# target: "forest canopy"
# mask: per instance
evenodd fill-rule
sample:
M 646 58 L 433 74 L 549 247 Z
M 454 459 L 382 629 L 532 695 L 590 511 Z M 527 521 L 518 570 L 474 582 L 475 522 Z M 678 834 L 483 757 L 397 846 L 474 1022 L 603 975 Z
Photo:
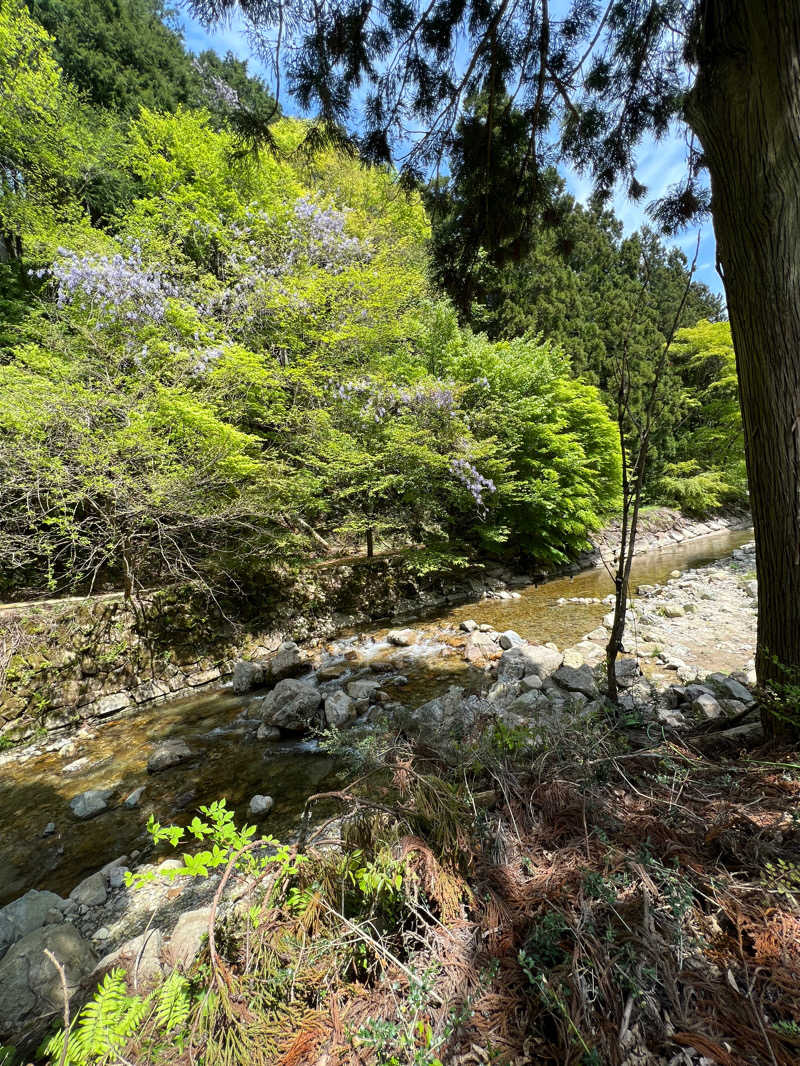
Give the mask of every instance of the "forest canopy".
M 619 500 L 619 442 L 607 395 L 613 352 L 640 276 L 643 244 L 661 279 L 636 327 L 641 374 L 664 329 L 658 306 L 686 276 L 686 263 L 648 232 L 624 241 L 612 215 L 579 208 L 553 180 L 562 207 L 559 228 L 543 223 L 519 261 L 498 269 L 479 256 L 471 273 L 469 305 L 448 298 L 444 262 L 468 193 L 457 184 L 439 190 L 432 237 L 425 190 L 410 193 L 388 166 L 371 166 L 321 137 L 309 150 L 309 122 L 270 116 L 272 151 L 246 152 L 237 123 L 187 93 L 184 99 L 159 97 L 156 79 L 121 116 L 99 72 L 76 86 L 66 75 L 80 59 L 79 7 L 69 6 L 55 42 L 20 2 L 0 12 L 4 76 L 16 89 L 0 101 L 0 222 L 5 250 L 0 415 L 3 481 L 3 584 L 44 574 L 52 589 L 123 580 L 129 589 L 170 578 L 245 583 L 263 568 L 297 562 L 323 551 L 362 551 L 366 539 L 380 550 L 423 546 L 432 557 L 464 560 L 479 552 L 556 564 L 574 555 Z M 705 354 L 703 333 L 685 341 L 670 385 L 676 397 L 694 379 L 715 394 L 726 433 L 700 435 L 697 456 L 684 457 L 667 432 L 653 498 L 681 499 L 682 479 L 692 478 L 691 505 L 700 510 L 742 493 L 743 479 L 719 473 L 718 454 L 739 416 L 730 408 L 729 361 Z M 693 319 L 720 314 L 718 302 L 696 286 Z M 247 72 L 233 61 L 212 63 L 219 76 L 239 74 L 237 94 L 245 96 Z M 621 290 L 620 306 L 603 318 L 598 311 L 610 284 Z M 562 318 L 552 316 L 556 290 L 573 293 Z M 47 23 L 56 5 L 40 0 L 31 8 Z M 138 6 L 155 19 L 162 9 Z

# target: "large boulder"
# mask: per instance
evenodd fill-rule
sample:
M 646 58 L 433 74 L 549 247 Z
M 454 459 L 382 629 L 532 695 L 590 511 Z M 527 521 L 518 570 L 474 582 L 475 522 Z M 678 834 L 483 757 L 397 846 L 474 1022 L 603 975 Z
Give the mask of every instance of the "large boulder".
M 20 898 L 0 909 L 0 959 L 10 947 L 32 931 L 46 924 L 57 924 L 63 921 L 63 909 L 67 902 L 55 893 L 31 889 Z
M 543 679 L 549 676 L 560 667 L 563 660 L 562 653 L 544 645 L 524 645 L 511 648 L 503 652 L 498 665 L 497 680 L 518 680 L 525 676 L 533 674 Z
M 65 969 L 68 994 L 72 997 L 83 980 L 94 968 L 97 960 L 91 946 L 72 925 L 63 923 L 56 925 L 46 925 L 29 933 L 10 948 L 0 962 L 0 1042 L 23 1043 L 40 1034 L 46 1022 L 55 1017 L 60 1017 L 63 1010 L 63 998 L 59 974 L 51 961 L 44 954 L 45 949 L 49 950 Z
M 553 673 L 552 678 L 561 688 L 565 689 L 570 693 L 580 693 L 590 700 L 595 699 L 598 694 L 598 689 L 593 672 L 589 666 L 585 665 L 576 668 L 564 665 Z
M 268 664 L 241 660 L 237 662 L 234 667 L 232 681 L 233 691 L 238 694 L 244 694 L 265 683 L 268 670 Z
M 163 742 L 158 745 L 150 756 L 147 763 L 147 771 L 152 774 L 161 772 L 192 759 L 194 754 L 183 739 L 175 738 Z
M 278 682 L 274 689 L 262 700 L 259 713 L 265 723 L 283 729 L 294 732 L 302 732 L 317 724 L 319 719 L 318 713 L 322 699 L 322 694 L 312 683 L 292 678 L 287 678 Z
M 272 682 L 278 682 L 288 678 L 295 678 L 308 670 L 308 659 L 306 653 L 293 641 L 284 641 L 278 648 L 269 661 L 268 668 L 268 680 Z
M 404 711 L 403 724 L 407 731 L 442 754 L 446 759 L 453 761 L 457 756 L 461 744 L 472 728 L 479 712 L 477 701 L 473 698 L 466 698 L 463 688 L 454 685 L 449 687 L 446 693 L 431 700 L 410 711 Z

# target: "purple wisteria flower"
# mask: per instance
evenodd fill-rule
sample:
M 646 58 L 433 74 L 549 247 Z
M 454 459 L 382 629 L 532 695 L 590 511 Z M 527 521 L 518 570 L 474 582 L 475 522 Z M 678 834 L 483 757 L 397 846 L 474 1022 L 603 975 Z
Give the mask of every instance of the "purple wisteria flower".
M 423 417 L 436 412 L 456 417 L 458 412 L 454 387 L 444 384 L 422 385 L 411 388 L 397 388 L 380 385 L 368 379 L 334 384 L 332 392 L 338 400 L 346 401 L 358 398 L 363 404 L 362 413 L 376 422 L 381 422 L 388 418 L 410 413 Z
M 352 263 L 369 259 L 369 250 L 357 237 L 347 235 L 345 231 L 347 212 L 331 207 L 322 207 L 311 197 L 301 197 L 295 202 L 293 211 L 294 217 L 289 223 L 290 243 L 284 258 L 285 267 L 290 268 L 303 259 L 331 273 L 339 273 Z
M 193 377 L 199 377 L 206 373 L 223 355 L 223 349 L 218 347 L 209 347 L 197 353 L 197 358 L 189 372 Z
M 57 307 L 76 306 L 82 308 L 97 318 L 99 326 L 109 322 L 139 325 L 149 322 L 161 322 L 164 317 L 168 297 L 177 295 L 177 289 L 157 271 L 142 265 L 140 246 L 134 242 L 130 255 L 126 257 L 119 253 L 111 257 L 80 256 L 75 252 L 59 248 L 58 253 L 60 258 L 54 262 L 49 272 L 56 284 Z
M 474 498 L 477 508 L 481 511 L 485 511 L 484 495 L 487 491 L 490 495 L 496 491 L 495 483 L 481 474 L 473 464 L 462 458 L 453 458 L 450 463 L 450 469 L 453 475 L 464 484 Z

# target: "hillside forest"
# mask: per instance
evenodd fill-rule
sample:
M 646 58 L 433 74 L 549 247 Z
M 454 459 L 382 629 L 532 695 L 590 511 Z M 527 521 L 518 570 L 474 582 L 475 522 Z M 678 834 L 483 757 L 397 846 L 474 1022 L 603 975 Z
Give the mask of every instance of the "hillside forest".
M 494 218 L 480 219 L 469 140 L 486 102 L 477 97 L 461 124 L 461 150 L 450 177 L 410 190 L 389 167 L 369 166 L 328 134 L 309 138 L 309 122 L 282 117 L 265 86 L 234 56 L 190 55 L 154 0 L 128 0 L 116 22 L 101 0 L 38 0 L 30 6 L 8 0 L 2 7 L 0 130 L 3 328 L 0 337 L 1 587 L 31 592 L 146 587 L 181 578 L 240 588 L 274 566 L 295 566 L 312 557 L 417 548 L 418 567 L 484 556 L 553 565 L 573 556 L 619 503 L 620 464 L 615 392 L 621 352 L 627 352 L 634 396 L 645 392 L 690 270 L 685 256 L 648 229 L 626 236 L 611 210 L 575 203 L 555 170 L 548 170 L 537 216 L 520 239 Z M 747 498 L 732 345 L 720 297 L 692 281 L 662 385 L 647 477 L 646 502 L 676 505 L 700 515 Z M 524 140 L 511 124 L 499 132 L 498 157 L 523 152 Z

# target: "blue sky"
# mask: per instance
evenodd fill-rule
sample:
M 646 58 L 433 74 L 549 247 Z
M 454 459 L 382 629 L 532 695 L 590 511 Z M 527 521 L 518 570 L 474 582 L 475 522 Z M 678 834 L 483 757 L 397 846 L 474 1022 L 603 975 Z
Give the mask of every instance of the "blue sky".
M 640 146 L 637 177 L 649 190 L 641 203 L 633 203 L 621 189 L 614 197 L 613 208 L 629 233 L 648 221 L 645 211 L 646 203 L 660 196 L 684 176 L 687 151 L 683 132 L 676 129 L 672 135 L 659 142 L 647 141 Z M 229 51 L 248 61 L 251 70 L 259 72 L 259 62 L 252 53 L 243 24 L 236 19 L 209 32 L 183 10 L 179 20 L 183 28 L 186 46 L 194 53 L 210 48 L 222 55 Z M 699 227 L 702 233 L 696 278 L 706 284 L 715 292 L 723 293 L 722 283 L 715 269 L 715 242 L 711 223 L 709 219 L 700 227 L 692 226 L 673 240 L 681 248 L 690 260 L 693 255 Z M 561 167 L 569 190 L 578 200 L 585 202 L 591 190 L 591 180 L 566 167 Z M 299 113 L 290 98 L 284 97 L 281 101 L 285 114 Z

